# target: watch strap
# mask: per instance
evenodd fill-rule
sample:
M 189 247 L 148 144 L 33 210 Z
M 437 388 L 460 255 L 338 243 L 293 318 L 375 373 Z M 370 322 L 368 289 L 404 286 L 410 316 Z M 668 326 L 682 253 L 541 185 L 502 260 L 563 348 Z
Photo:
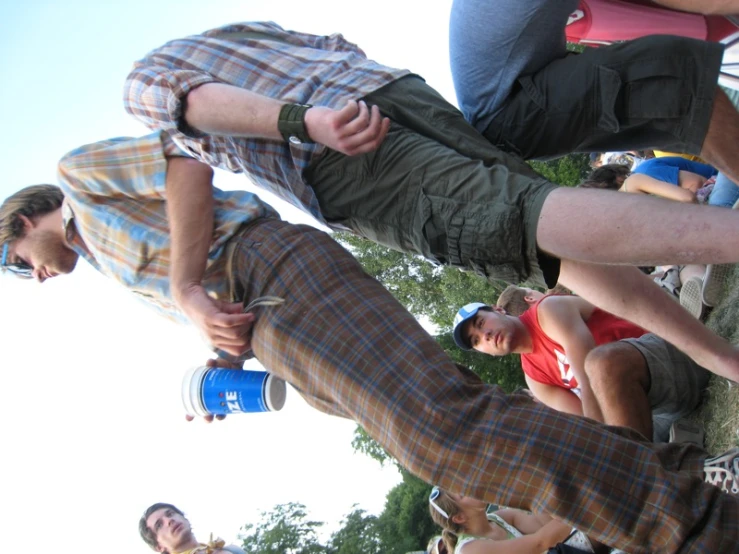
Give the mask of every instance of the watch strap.
M 307 132 L 305 125 L 305 113 L 313 106 L 305 104 L 293 104 L 284 104 L 280 111 L 278 121 L 278 130 L 286 141 L 294 144 L 311 143 L 313 142 Z

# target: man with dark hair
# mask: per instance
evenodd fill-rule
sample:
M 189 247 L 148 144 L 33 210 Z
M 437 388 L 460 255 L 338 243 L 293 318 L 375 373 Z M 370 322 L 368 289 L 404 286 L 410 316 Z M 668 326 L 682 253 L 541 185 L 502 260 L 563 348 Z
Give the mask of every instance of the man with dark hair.
M 139 521 L 139 532 L 142 538 L 152 549 L 165 554 L 244 554 L 244 549 L 233 545 L 227 546 L 223 540 L 211 540 L 207 543 L 201 543 L 195 538 L 190 524 L 183 512 L 173 505 L 165 503 L 155 503 L 146 510 Z
M 91 265 L 169 315 L 193 320 L 229 359 L 255 356 L 267 370 L 291 383 L 314 408 L 355 420 L 407 469 L 425 481 L 489 502 L 545 512 L 600 539 L 637 551 L 723 551 L 739 542 L 739 499 L 701 481 L 709 470 L 720 475 L 724 490 L 739 482 L 739 469 L 730 453 L 717 468 L 703 451 L 649 445 L 628 429 L 605 429 L 592 421 L 556 412 L 521 395 L 506 397 L 499 388 L 465 377 L 433 338 L 378 282 L 367 275 L 348 251 L 318 229 L 281 222 L 272 209 L 249 192 L 217 190 L 212 185 L 212 169 L 182 153 L 165 132 L 139 138 L 118 138 L 80 147 L 62 158 L 58 171 L 64 199 L 60 208 L 42 215 L 0 209 L 0 226 L 17 224 L 22 234 L 7 243 L 5 263 L 9 270 L 42 281 L 56 275 L 57 264 L 44 253 L 46 244 L 55 244 L 55 256 L 82 255 Z M 243 314 L 243 305 L 263 296 L 281 297 L 283 304 Z
M 518 353 L 529 389 L 538 400 L 555 409 L 577 415 L 583 415 L 608 424 L 629 427 L 654 440 L 667 441 L 671 424 L 689 414 L 699 405 L 710 374 L 671 344 L 635 325 L 596 308 L 582 299 L 574 296 L 545 296 L 536 301 L 520 316 L 509 315 L 499 306 L 492 308 L 480 303 L 470 304 L 460 309 L 455 319 L 454 338 L 457 345 L 466 350 L 472 349 L 494 356 Z

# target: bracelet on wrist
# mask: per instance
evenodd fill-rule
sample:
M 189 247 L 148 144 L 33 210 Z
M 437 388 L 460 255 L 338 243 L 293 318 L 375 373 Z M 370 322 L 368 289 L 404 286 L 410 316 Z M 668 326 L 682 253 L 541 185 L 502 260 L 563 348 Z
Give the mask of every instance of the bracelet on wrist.
M 284 104 L 280 111 L 278 121 L 278 130 L 286 141 L 294 144 L 313 143 L 307 132 L 305 125 L 305 113 L 313 106 L 304 104 Z

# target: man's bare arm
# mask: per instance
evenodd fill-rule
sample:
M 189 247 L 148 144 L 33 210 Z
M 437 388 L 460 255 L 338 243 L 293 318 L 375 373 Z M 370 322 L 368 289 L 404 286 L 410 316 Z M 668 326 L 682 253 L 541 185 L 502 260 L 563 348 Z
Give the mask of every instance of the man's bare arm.
M 575 415 L 583 415 L 582 401 L 572 392 L 564 388 L 538 382 L 527 375 L 525 378 L 528 386 L 535 398 L 550 408 L 563 412 Z
M 211 345 L 225 351 L 234 356 L 238 356 L 249 350 L 250 331 L 254 318 L 252 314 L 243 314 L 241 304 L 217 301 L 209 297 L 202 284 L 213 233 L 214 220 L 213 215 L 212 169 L 208 166 L 190 158 L 174 157 L 168 159 L 166 182 L 167 209 L 171 239 L 170 284 L 174 300 L 192 322 L 199 328 Z
M 695 194 L 689 190 L 673 184 L 659 180 L 644 174 L 633 174 L 625 180 L 622 188 L 625 192 L 650 194 L 671 200 L 689 203 L 695 202 Z
M 186 98 L 185 120 L 189 126 L 204 133 L 215 135 L 284 140 L 278 129 L 279 114 L 284 102 L 230 85 L 218 83 L 206 83 L 189 92 Z M 389 128 L 390 120 L 381 116 L 379 109 L 374 105 L 371 109 L 362 101 L 349 101 L 343 109 L 337 110 L 318 106 L 308 109 L 305 115 L 305 127 L 310 139 L 347 155 L 357 155 L 375 150 L 383 141 Z
M 586 321 L 592 313 L 593 306 L 580 298 L 572 297 L 553 296 L 545 299 L 539 305 L 538 314 L 539 324 L 546 335 L 562 346 L 581 391 L 581 398 L 584 415 L 598 421 L 605 421 L 601 410 L 590 386 L 589 380 L 584 370 L 584 362 L 587 355 L 596 345 L 592 334 L 586 325 Z

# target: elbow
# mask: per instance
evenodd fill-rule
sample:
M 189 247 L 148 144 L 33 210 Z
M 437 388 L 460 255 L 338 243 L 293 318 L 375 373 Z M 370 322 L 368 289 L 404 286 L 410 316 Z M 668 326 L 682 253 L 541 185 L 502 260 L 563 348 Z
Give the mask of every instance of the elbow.
M 199 114 L 203 112 L 203 107 L 208 105 L 210 101 L 208 87 L 208 83 L 199 86 L 189 91 L 183 100 L 182 118 L 185 124 L 191 128 L 200 130 L 198 126 L 200 122 Z
M 193 177 L 197 177 L 200 180 L 206 180 L 211 183 L 214 173 L 213 169 L 212 167 L 193 158 L 183 158 L 185 161 L 185 168 Z
M 168 166 L 167 171 L 168 181 L 179 182 L 184 178 L 189 182 L 212 183 L 214 172 L 210 166 L 193 158 L 185 157 L 173 157 L 167 159 Z

